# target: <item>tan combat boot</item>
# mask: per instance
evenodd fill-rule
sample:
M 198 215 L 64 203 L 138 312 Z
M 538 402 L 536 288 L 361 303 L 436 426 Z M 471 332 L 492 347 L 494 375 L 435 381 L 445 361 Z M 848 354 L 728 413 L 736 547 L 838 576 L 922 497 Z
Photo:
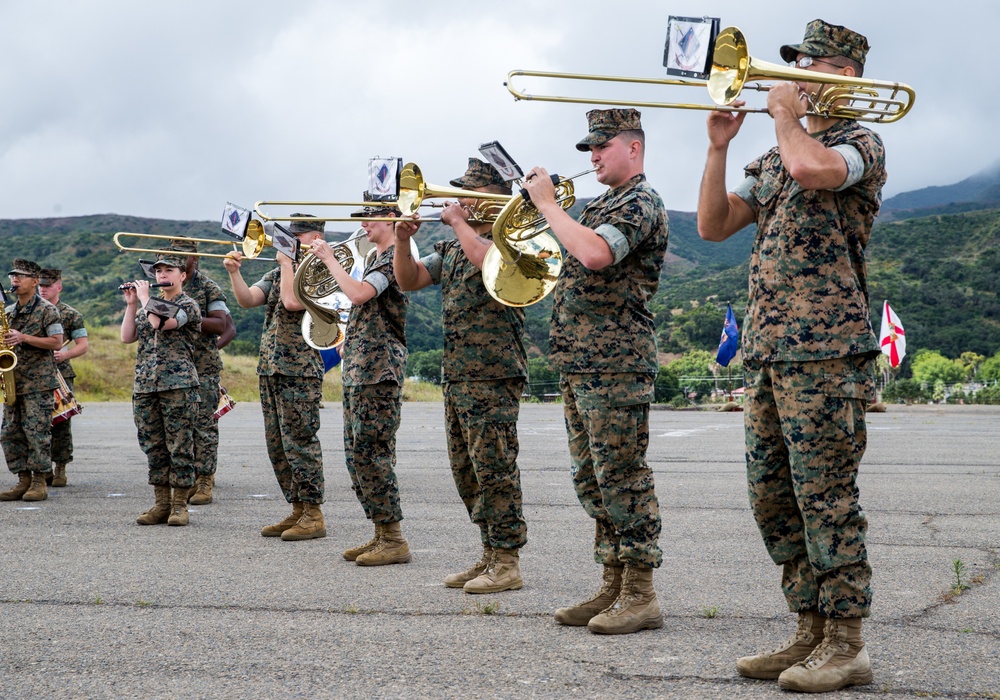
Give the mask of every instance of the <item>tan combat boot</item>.
M 154 485 L 155 501 L 155 505 L 136 519 L 137 524 L 144 525 L 153 525 L 166 523 L 171 513 L 171 488 L 167 485 Z
M 572 606 L 557 609 L 554 616 L 556 621 L 563 625 L 576 626 L 583 626 L 588 624 L 591 619 L 611 606 L 618 598 L 622 583 L 623 566 L 611 566 L 605 565 L 602 576 L 602 585 L 600 589 L 592 598 Z
M 326 537 L 327 533 L 325 526 L 325 521 L 322 513 L 319 504 L 303 503 L 303 514 L 294 525 L 281 533 L 281 540 L 286 541 L 298 541 Z
M 652 583 L 653 569 L 639 568 L 626 564 L 623 572 L 621 590 L 617 599 L 608 609 L 592 618 L 587 624 L 589 631 L 600 634 L 626 634 L 645 629 L 655 629 L 663 626 L 663 619 Z
M 67 486 L 66 464 L 54 464 L 51 481 L 48 482 L 54 487 L 63 487 Z
M 17 472 L 18 478 L 18 483 L 11 489 L 0 493 L 0 501 L 8 501 L 21 500 L 24 494 L 29 490 L 31 483 L 31 473 L 28 471 Z
M 484 572 L 476 578 L 464 584 L 464 591 L 471 594 L 488 593 L 494 593 L 509 590 L 516 590 L 522 588 L 523 582 L 519 565 L 519 553 L 517 549 L 494 549 L 492 560 Z
M 187 526 L 189 523 L 189 514 L 187 506 L 187 500 L 190 487 L 180 488 L 174 487 L 172 495 L 172 500 L 170 514 L 166 523 L 171 526 Z
M 195 485 L 188 498 L 188 503 L 192 505 L 205 505 L 213 502 L 214 475 L 199 475 L 196 479 Z
M 823 640 L 804 661 L 797 663 L 779 675 L 778 684 L 781 689 L 805 692 L 828 692 L 851 686 L 872 683 L 873 675 L 869 656 L 861 636 L 862 618 L 846 618 L 842 619 L 828 619 L 825 626 Z
M 493 550 L 490 545 L 484 545 L 482 556 L 473 566 L 465 571 L 448 575 L 444 580 L 446 587 L 453 588 L 463 588 L 465 584 L 481 575 L 487 568 L 492 560 Z
M 383 524 L 381 535 L 377 544 L 373 549 L 357 557 L 355 563 L 360 566 L 376 566 L 411 562 L 411 555 L 407 541 L 402 537 L 400 523 L 398 522 Z
M 374 523 L 374 537 L 366 543 L 356 547 L 345 550 L 343 554 L 343 558 L 348 561 L 355 561 L 360 555 L 372 550 L 377 546 L 382 530 L 382 525 L 378 523 Z
M 292 501 L 292 513 L 281 521 L 275 524 L 263 527 L 260 534 L 264 537 L 280 537 L 283 532 L 293 527 L 301 517 L 304 511 L 304 506 L 302 502 Z
M 31 481 L 29 489 L 22 495 L 22 500 L 27 501 L 41 501 L 47 499 L 47 488 L 45 478 L 45 473 L 41 472 L 31 472 Z
M 823 632 L 826 618 L 816 611 L 798 612 L 798 623 L 796 633 L 781 645 L 771 651 L 739 658 L 736 666 L 738 674 L 749 678 L 769 680 L 778 678 L 781 673 L 795 664 L 806 659 L 823 639 Z

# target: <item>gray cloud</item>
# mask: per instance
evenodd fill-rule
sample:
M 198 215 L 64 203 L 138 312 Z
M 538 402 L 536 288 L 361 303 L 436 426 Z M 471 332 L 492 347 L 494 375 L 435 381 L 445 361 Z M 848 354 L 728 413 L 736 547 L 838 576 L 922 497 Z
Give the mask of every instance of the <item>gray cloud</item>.
M 461 173 L 480 143 L 498 139 L 525 169 L 537 164 L 566 175 L 585 169 L 589 162 L 572 147 L 585 131 L 585 106 L 515 101 L 502 85 L 508 70 L 519 68 L 630 76 L 659 77 L 668 14 L 693 15 L 696 9 L 646 0 L 619 5 L 628 11 L 612 13 L 607 2 L 544 3 L 537 0 L 487 4 L 443 0 L 420 7 L 396 0 L 352 4 L 319 0 L 141 3 L 105 0 L 77 2 L 5 2 L 1 35 L 8 59 L 0 68 L 5 107 L 0 114 L 0 218 L 110 213 L 181 219 L 218 219 L 227 200 L 247 206 L 260 199 L 357 200 L 367 184 L 367 159 L 378 154 L 418 162 L 430 183 L 442 184 Z M 997 105 L 992 46 L 981 35 L 1000 20 L 998 5 L 984 2 L 890 4 L 847 0 L 823 12 L 823 18 L 866 33 L 872 45 L 865 76 L 912 84 L 918 93 L 913 112 L 898 123 L 876 127 L 886 142 L 890 177 L 885 196 L 929 185 L 950 184 L 1000 159 L 992 134 Z M 648 140 L 647 173 L 671 209 L 694 210 L 706 146 L 703 111 L 643 109 Z M 777 46 L 800 39 L 805 24 L 818 13 L 799 2 L 769 2 L 764 10 L 733 0 L 719 0 L 706 10 L 745 31 L 754 58 L 778 63 Z M 735 185 L 745 164 L 774 143 L 773 128 L 767 115 L 750 115 L 731 149 L 729 179 Z M 599 93 L 635 99 L 698 102 L 706 99 L 701 88 L 648 88 L 602 85 Z M 580 195 L 593 196 L 603 188 L 590 175 L 577 182 Z M 549 90 L 562 95 L 578 86 L 565 81 Z M 749 102 L 762 107 L 762 95 L 748 94 Z

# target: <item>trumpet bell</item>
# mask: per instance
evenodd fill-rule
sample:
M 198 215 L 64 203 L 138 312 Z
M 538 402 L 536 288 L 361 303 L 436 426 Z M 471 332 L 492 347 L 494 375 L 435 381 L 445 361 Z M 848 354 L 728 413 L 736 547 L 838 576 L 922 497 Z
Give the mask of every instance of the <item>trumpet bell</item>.
M 487 291 L 495 300 L 507 306 L 520 307 L 532 305 L 547 296 L 555 287 L 562 264 L 562 253 L 557 241 L 551 234 L 540 232 L 528 240 L 508 240 L 509 246 L 519 254 L 516 259 L 506 260 L 500 250 L 495 244 L 489 248 L 484 259 L 482 270 L 483 281 Z

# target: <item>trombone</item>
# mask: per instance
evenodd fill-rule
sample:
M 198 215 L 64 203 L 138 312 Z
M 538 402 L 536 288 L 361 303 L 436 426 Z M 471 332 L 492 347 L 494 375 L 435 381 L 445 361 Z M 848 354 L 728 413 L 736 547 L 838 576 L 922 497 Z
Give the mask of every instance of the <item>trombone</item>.
M 236 241 L 226 241 L 214 239 L 196 238 L 128 232 L 117 232 L 113 238 L 115 246 L 124 252 L 134 252 L 160 254 L 173 252 L 165 249 L 159 249 L 125 246 L 120 240 L 125 237 L 213 244 L 229 246 L 236 245 Z M 177 254 L 183 257 L 191 256 L 195 257 L 232 258 L 232 251 L 228 253 L 185 252 Z M 249 258 L 256 258 L 265 245 L 261 245 L 253 256 L 247 253 L 248 248 L 247 241 L 251 236 L 250 229 L 255 227 L 250 226 L 243 244 L 244 255 Z M 257 240 L 252 240 L 250 250 L 257 249 Z M 264 229 L 258 225 L 261 235 Z M 266 245 L 270 245 L 269 241 Z
M 317 221 L 330 222 L 399 221 L 399 217 L 370 217 L 366 216 L 336 217 L 277 216 L 263 211 L 264 206 L 313 208 L 322 207 L 397 207 L 405 218 L 417 214 L 422 206 L 439 207 L 444 205 L 424 201 L 433 198 L 467 198 L 484 200 L 474 211 L 477 217 L 473 219 L 473 223 L 492 223 L 499 211 L 513 196 L 509 195 L 476 192 L 459 188 L 446 187 L 427 183 L 419 167 L 413 162 L 405 164 L 400 173 L 400 189 L 398 199 L 389 201 L 339 202 L 305 201 L 258 201 L 254 207 L 254 213 L 263 221 Z M 418 218 L 410 220 L 419 223 L 430 222 L 441 223 L 438 218 Z
M 210 239 L 127 232 L 117 232 L 113 238 L 115 244 L 122 252 L 134 252 L 160 254 L 172 252 L 168 250 L 125 246 L 120 240 L 125 237 L 213 244 L 217 245 L 236 246 L 238 242 Z M 258 258 L 264 249 L 273 245 L 272 236 L 267 233 L 267 227 L 259 221 L 251 220 L 248 224 L 244 238 L 240 244 L 244 259 L 258 259 L 262 261 L 274 261 L 274 258 Z M 187 252 L 178 254 L 183 257 L 189 257 L 232 258 L 234 250 L 226 253 Z M 304 245 L 301 250 L 308 251 L 308 246 Z M 311 220 L 305 217 L 299 217 L 303 220 Z
M 746 39 L 738 27 L 727 27 L 720 32 L 715 43 L 712 67 L 707 81 L 594 75 L 535 71 L 516 70 L 509 72 L 504 86 L 516 99 L 583 104 L 759 113 L 767 113 L 766 109 L 730 106 L 745 88 L 766 92 L 771 88 L 756 81 L 779 80 L 825 84 L 829 86 L 816 98 L 811 98 L 807 114 L 820 117 L 882 123 L 896 122 L 909 112 L 915 99 L 915 91 L 906 84 L 808 71 L 757 60 L 750 56 Z M 514 88 L 513 79 L 518 76 L 589 81 L 595 81 L 706 88 L 714 104 L 666 102 L 649 102 L 594 98 L 535 95 Z M 885 97 L 880 91 L 889 91 Z

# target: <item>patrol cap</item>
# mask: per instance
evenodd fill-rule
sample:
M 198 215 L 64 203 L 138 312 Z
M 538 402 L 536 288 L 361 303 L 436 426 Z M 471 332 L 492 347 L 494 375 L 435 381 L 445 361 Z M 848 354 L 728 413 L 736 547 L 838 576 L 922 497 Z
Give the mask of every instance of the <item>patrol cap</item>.
M 576 148 L 580 151 L 589 151 L 592 145 L 602 145 L 621 132 L 633 130 L 641 130 L 640 112 L 632 108 L 622 109 L 592 110 L 587 113 L 589 134 L 576 144 Z
M 467 170 L 462 177 L 450 180 L 450 186 L 468 189 L 490 186 L 498 186 L 504 189 L 507 193 L 511 193 L 511 187 L 503 178 L 493 165 L 473 157 L 469 158 Z
M 820 19 L 816 19 L 807 24 L 803 42 L 799 44 L 783 45 L 780 49 L 781 58 L 788 63 L 794 62 L 798 53 L 814 57 L 826 57 L 841 56 L 854 60 L 863 66 L 869 47 L 866 37 L 842 26 L 830 24 Z
M 324 232 L 325 228 L 325 222 L 320 220 L 315 221 L 292 221 L 287 228 L 288 232 L 294 235 L 315 232 Z M 314 217 L 310 214 L 300 213 L 292 213 L 292 217 Z
M 182 256 L 167 254 L 159 254 L 155 263 L 151 266 L 155 271 L 155 268 L 162 265 L 176 268 L 184 270 L 186 266 L 185 260 Z
M 13 261 L 12 268 L 7 274 L 11 276 L 15 274 L 28 277 L 39 278 L 41 271 L 40 266 L 35 262 L 25 259 L 18 258 Z
M 49 286 L 61 279 L 61 270 L 49 268 L 40 270 L 39 282 L 40 286 Z

